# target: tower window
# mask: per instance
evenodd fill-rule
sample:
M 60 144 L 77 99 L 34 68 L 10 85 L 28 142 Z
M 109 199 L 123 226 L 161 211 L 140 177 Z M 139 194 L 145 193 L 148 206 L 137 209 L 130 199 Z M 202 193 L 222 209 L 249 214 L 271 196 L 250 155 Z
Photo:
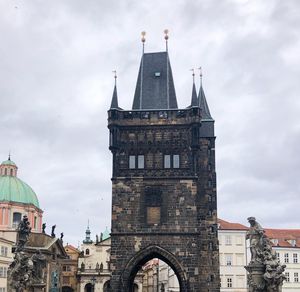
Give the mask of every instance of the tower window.
M 177 154 L 171 155 L 167 154 L 169 155 L 164 155 L 164 168 L 180 168 L 180 156 Z
M 180 166 L 180 162 L 179 155 L 175 154 L 177 155 L 173 155 L 173 168 L 179 168 Z
M 5 168 L 4 173 L 5 177 L 7 174 L 7 168 Z
M 138 155 L 138 167 L 139 169 L 143 169 L 144 167 L 144 155 Z
M 90 250 L 88 249 L 86 249 L 85 252 L 86 255 L 89 255 L 90 254 Z
M 170 168 L 171 166 L 171 156 L 169 155 L 164 155 L 164 168 Z
M 13 176 L 13 169 L 10 169 L 10 175 Z
M 21 221 L 22 214 L 18 212 L 14 212 L 13 215 L 13 227 L 16 228 L 17 228 L 19 224 Z
M 136 167 L 136 161 L 134 160 L 136 160 L 134 155 L 130 155 L 129 158 L 129 168 L 131 169 L 135 169 Z

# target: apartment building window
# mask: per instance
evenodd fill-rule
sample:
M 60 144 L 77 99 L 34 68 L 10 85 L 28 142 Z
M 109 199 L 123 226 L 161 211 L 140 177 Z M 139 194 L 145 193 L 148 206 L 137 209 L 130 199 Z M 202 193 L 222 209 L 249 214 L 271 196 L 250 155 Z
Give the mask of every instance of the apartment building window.
M 290 282 L 290 276 L 289 272 L 285 272 L 286 282 Z
M 293 255 L 293 263 L 298 263 L 298 255 L 299 254 L 295 253 Z
M 297 282 L 298 284 L 299 280 L 298 272 L 295 272 L 294 275 L 294 282 Z
M 225 256 L 225 262 L 226 266 L 232 266 L 232 255 L 228 254 L 226 255 Z
M 233 281 L 231 277 L 228 277 L 227 280 L 227 288 L 232 288 L 233 285 Z
M 226 235 L 225 238 L 225 245 L 232 245 L 231 235 L 230 237 L 230 235 Z
M 278 252 L 276 252 L 276 257 L 279 262 L 280 259 L 280 253 Z
M 144 169 L 144 162 L 145 158 L 144 160 L 144 155 L 138 155 L 138 168 L 140 169 Z
M 7 267 L 0 267 L 0 277 L 5 278 L 7 277 Z
M 63 271 L 66 272 L 70 272 L 71 271 L 71 267 L 67 265 L 64 265 L 63 267 Z
M 1 256 L 3 256 L 7 257 L 8 252 L 8 248 L 4 246 L 1 246 Z
M 289 263 L 289 255 L 290 254 L 286 253 L 284 255 L 284 263 Z
M 180 166 L 180 160 L 179 155 L 173 155 L 173 168 L 179 168 Z
M 6 288 L 2 287 L 0 287 L 0 292 L 5 292 L 6 290 Z

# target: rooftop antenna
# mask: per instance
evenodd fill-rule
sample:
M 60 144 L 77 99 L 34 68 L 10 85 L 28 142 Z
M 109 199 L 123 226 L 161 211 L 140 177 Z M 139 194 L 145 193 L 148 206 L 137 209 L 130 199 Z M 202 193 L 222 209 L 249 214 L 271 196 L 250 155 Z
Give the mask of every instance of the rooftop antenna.
M 146 32 L 144 31 L 141 32 L 142 49 L 142 53 L 141 68 L 141 72 L 140 89 L 140 109 L 142 109 L 142 98 L 143 82 L 143 64 L 144 52 L 146 37 L 145 39 Z
M 170 108 L 169 101 L 169 69 L 168 62 L 169 64 L 168 51 L 168 44 L 169 34 L 168 36 L 169 31 L 170 30 L 166 29 L 164 31 L 165 36 L 164 37 L 166 43 L 167 61 L 167 68 L 166 72 L 167 82 L 167 106 L 168 110 Z

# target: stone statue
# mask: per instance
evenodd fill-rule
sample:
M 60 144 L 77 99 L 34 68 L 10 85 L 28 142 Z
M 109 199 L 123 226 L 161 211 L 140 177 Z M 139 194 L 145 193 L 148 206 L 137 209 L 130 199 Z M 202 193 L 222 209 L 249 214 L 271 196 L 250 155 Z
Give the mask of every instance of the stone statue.
M 95 267 L 96 271 L 99 271 L 100 270 L 100 266 L 98 262 L 96 264 L 96 269 Z
M 28 241 L 29 235 L 31 231 L 30 222 L 29 224 L 28 217 L 25 215 L 24 215 L 22 220 L 19 224 L 17 230 L 17 243 L 16 252 L 19 252 L 23 250 L 26 243 Z
M 80 270 L 82 273 L 85 269 L 85 265 L 83 261 L 81 264 Z
M 264 235 L 264 231 L 258 222 L 257 223 L 255 217 L 250 217 L 247 219 L 250 224 L 250 227 L 248 231 L 247 230 L 246 239 L 250 239 L 251 262 L 252 263 L 262 262 L 263 245 L 263 241 L 262 239 Z
M 56 226 L 57 225 L 53 225 L 52 227 L 51 236 L 54 237 L 55 237 L 55 232 L 54 234 Z
M 100 243 L 99 242 L 99 237 L 97 233 L 96 235 L 96 244 Z
M 250 240 L 251 261 L 245 268 L 249 273 L 247 277 L 249 286 L 249 292 L 282 292 L 282 287 L 283 281 L 285 280 L 285 276 L 283 273 L 286 266 L 285 265 L 281 265 L 279 261 L 272 251 L 272 244 L 268 237 L 265 234 L 263 229 L 254 217 L 249 217 L 248 220 L 250 224 L 250 227 L 247 233 L 246 238 Z
M 64 234 L 63 231 L 60 235 L 60 240 L 63 241 Z
M 33 263 L 33 274 L 34 282 L 40 284 L 44 282 L 44 270 L 46 267 L 46 257 L 42 254 L 40 250 L 38 250 L 31 258 L 31 259 Z
M 100 272 L 103 272 L 103 263 L 101 261 L 100 268 Z
M 42 233 L 45 233 L 46 225 L 46 223 L 43 223 L 42 226 Z
M 104 241 L 103 240 L 103 233 L 101 231 L 100 236 L 100 242 Z

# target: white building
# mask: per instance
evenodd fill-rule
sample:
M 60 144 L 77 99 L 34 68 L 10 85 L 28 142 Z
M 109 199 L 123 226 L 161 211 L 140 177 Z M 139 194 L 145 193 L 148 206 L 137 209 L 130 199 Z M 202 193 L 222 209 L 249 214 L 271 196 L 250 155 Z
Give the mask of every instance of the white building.
M 242 224 L 236 223 L 231 223 L 224 220 L 219 219 L 218 222 L 219 228 L 218 233 L 219 245 L 220 267 L 221 291 L 234 292 L 247 292 L 247 275 L 246 271 L 244 267 L 247 263 L 248 255 L 247 257 L 247 252 L 246 233 L 248 228 Z
M 270 238 L 273 243 L 273 249 L 281 263 L 286 265 L 285 275 L 287 279 L 283 285 L 283 292 L 300 292 L 300 283 L 299 279 L 300 275 L 300 229 L 265 229 L 266 235 Z

